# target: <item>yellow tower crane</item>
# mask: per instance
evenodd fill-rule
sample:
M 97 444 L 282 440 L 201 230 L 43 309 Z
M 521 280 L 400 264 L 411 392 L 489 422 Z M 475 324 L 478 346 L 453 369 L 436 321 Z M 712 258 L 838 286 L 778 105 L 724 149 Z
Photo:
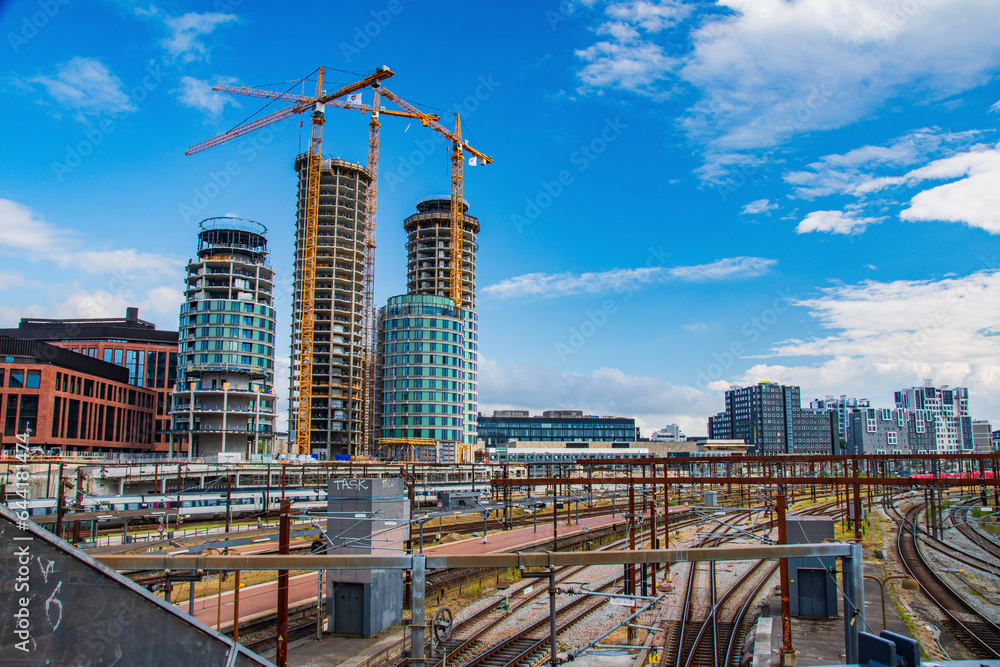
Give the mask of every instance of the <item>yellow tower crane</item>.
M 451 296 L 457 309 L 464 308 L 462 284 L 462 277 L 464 273 L 463 232 L 464 211 L 463 202 L 464 153 L 469 153 L 484 165 L 493 162 L 493 158 L 484 154 L 471 146 L 461 138 L 461 126 L 460 117 L 457 113 L 454 133 L 433 120 L 426 124 L 452 142 L 451 163 L 451 207 L 450 216 L 452 241 L 451 282 Z M 406 112 L 417 114 L 421 113 L 416 107 L 382 86 L 380 90 L 381 95 Z
M 298 398 L 295 429 L 297 452 L 308 454 L 311 448 L 312 369 L 314 341 L 314 309 L 322 139 L 325 110 L 327 106 L 357 110 L 371 114 L 368 169 L 373 180 L 366 197 L 366 255 L 364 285 L 363 347 L 364 351 L 362 415 L 365 446 L 370 450 L 372 441 L 373 367 L 373 280 L 376 219 L 380 114 L 418 119 L 426 126 L 440 117 L 413 110 L 397 111 L 380 109 L 378 90 L 382 81 L 395 73 L 383 65 L 374 73 L 354 83 L 328 94 L 324 90 L 324 67 L 318 69 L 316 92 L 312 97 L 252 88 L 218 85 L 212 90 L 260 98 L 295 102 L 293 106 L 241 125 L 223 134 L 195 145 L 185 152 L 190 155 L 219 145 L 300 113 L 312 110 L 312 127 L 307 174 L 306 213 L 302 263 L 300 338 L 297 350 L 298 362 Z M 373 105 L 351 104 L 336 99 L 370 87 L 376 91 Z

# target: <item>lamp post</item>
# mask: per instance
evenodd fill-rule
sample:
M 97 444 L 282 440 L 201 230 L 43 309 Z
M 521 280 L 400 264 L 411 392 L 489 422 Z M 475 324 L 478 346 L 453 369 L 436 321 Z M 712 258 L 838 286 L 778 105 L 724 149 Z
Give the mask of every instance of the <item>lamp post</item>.
M 885 630 L 887 625 L 886 607 L 884 593 L 884 584 L 889 581 L 895 579 L 904 579 L 903 588 L 907 590 L 920 590 L 919 583 L 908 574 L 889 575 L 882 580 L 873 575 L 864 575 L 864 579 L 868 579 L 876 582 L 880 588 L 880 596 L 882 616 L 882 622 L 883 630 Z

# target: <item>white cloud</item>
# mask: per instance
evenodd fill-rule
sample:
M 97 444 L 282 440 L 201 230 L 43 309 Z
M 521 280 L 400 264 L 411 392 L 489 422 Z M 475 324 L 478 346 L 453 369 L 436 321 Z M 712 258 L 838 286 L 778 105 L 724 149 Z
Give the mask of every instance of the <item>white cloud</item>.
M 1000 63 L 1000 18 L 994 0 L 922 0 L 905 4 L 894 0 L 718 0 L 714 3 L 690 3 L 685 9 L 697 7 L 697 14 L 681 12 L 647 20 L 634 10 L 635 2 L 610 2 L 595 27 L 596 43 L 577 50 L 585 90 L 616 90 L 659 98 L 684 85 L 693 87 L 700 96 L 681 118 L 681 125 L 703 149 L 708 168 L 702 177 L 726 175 L 734 154 L 754 153 L 758 159 L 768 159 L 767 151 L 800 134 L 843 127 L 867 117 L 897 99 L 937 101 L 987 83 Z M 686 35 L 673 34 L 686 26 L 696 26 Z
M 202 13 L 190 12 L 178 17 L 171 17 L 154 6 L 149 9 L 136 9 L 136 14 L 162 20 L 170 35 L 160 43 L 173 58 L 180 57 L 184 63 L 208 58 L 208 49 L 201 38 L 210 34 L 220 25 L 237 20 L 236 15 L 221 13 Z
M 227 103 L 236 107 L 240 106 L 231 96 L 212 91 L 212 83 L 189 76 L 183 76 L 180 82 L 180 88 L 174 91 L 183 105 L 205 112 L 213 118 L 219 118 Z M 232 83 L 234 79 L 227 79 L 218 81 L 224 83 Z
M 54 76 L 39 76 L 29 80 L 33 83 L 37 83 L 42 85 L 60 108 L 75 111 L 74 116 L 79 120 L 85 120 L 87 116 L 100 116 L 104 114 L 115 114 L 137 111 L 125 91 L 123 83 L 105 64 L 95 58 L 75 57 L 69 61 L 57 66 Z
M 705 434 L 707 429 L 706 415 L 718 412 L 718 398 L 715 394 L 690 387 L 669 384 L 657 378 L 630 376 L 615 368 L 600 368 L 587 375 L 564 372 L 537 364 L 525 363 L 503 366 L 488 358 L 480 358 L 480 410 L 486 415 L 497 409 L 526 409 L 536 413 L 549 409 L 578 409 L 588 414 L 634 417 L 645 436 L 669 423 L 678 423 L 686 433 L 693 435 Z
M 0 291 L 2 291 L 12 287 L 20 286 L 25 284 L 24 274 L 19 271 L 11 269 L 0 269 Z
M 978 131 L 946 133 L 936 128 L 920 128 L 902 136 L 885 146 L 866 145 L 843 154 L 827 155 L 808 165 L 806 170 L 785 173 L 784 180 L 793 185 L 796 197 L 809 198 L 834 194 L 864 195 L 900 182 L 899 178 L 891 176 L 876 176 L 875 169 L 907 167 L 931 158 L 943 151 L 948 152 L 955 146 L 966 147 L 983 133 Z
M 93 250 L 76 232 L 50 224 L 37 216 L 27 207 L 11 200 L 0 198 L 0 254 L 27 258 L 34 262 L 51 261 L 61 267 L 68 267 L 90 274 L 115 274 L 120 277 L 135 274 L 162 275 L 179 279 L 182 264 L 179 259 L 132 249 Z
M 749 203 L 744 206 L 741 211 L 741 215 L 755 215 L 767 213 L 778 208 L 778 203 L 771 203 L 769 199 L 761 199 Z
M 851 211 L 824 210 L 811 212 L 796 226 L 796 233 L 801 234 L 815 232 L 824 232 L 848 235 L 862 233 L 868 225 L 880 223 L 885 218 L 869 217 L 862 217 Z
M 586 63 L 578 74 L 583 84 L 579 91 L 583 93 L 596 90 L 601 95 L 605 89 L 617 89 L 654 98 L 665 97 L 670 86 L 665 84 L 680 68 L 682 61 L 670 56 L 664 47 L 648 37 L 674 27 L 688 18 L 693 12 L 693 8 L 677 0 L 628 0 L 621 2 L 612 2 L 605 9 L 603 22 L 596 27 L 595 33 L 611 38 L 576 51 L 576 56 Z
M 686 128 L 716 151 L 753 150 L 773 146 L 798 133 L 842 127 L 864 117 L 893 98 L 904 96 L 939 99 L 985 83 L 1000 60 L 1000 45 L 994 37 L 1000 26 L 1000 14 L 991 0 L 927 0 L 905 7 L 892 0 L 725 0 L 719 2 L 735 14 L 707 24 L 693 33 L 694 49 L 681 76 L 705 93 L 685 119 Z
M 880 282 L 872 281 L 823 289 L 820 296 L 793 303 L 806 308 L 828 333 L 806 340 L 794 340 L 776 344 L 764 358 L 776 360 L 749 368 L 736 382 L 749 383 L 767 379 L 802 385 L 804 401 L 807 395 L 845 394 L 870 397 L 877 406 L 892 405 L 892 390 L 921 383 L 924 378 L 933 378 L 940 384 L 970 387 L 970 406 L 974 417 L 1000 417 L 1000 336 L 1000 270 L 991 267 L 965 276 L 937 280 Z
M 666 78 L 667 73 L 676 68 L 679 62 L 666 55 L 662 48 L 652 43 L 625 43 L 602 41 L 585 49 L 576 51 L 576 55 L 588 63 L 580 72 L 579 77 L 584 85 L 579 92 L 587 92 L 593 89 L 613 88 L 656 98 L 664 96 L 665 92 L 660 85 Z
M 570 272 L 559 274 L 531 273 L 507 279 L 481 289 L 482 293 L 504 299 L 530 297 L 550 298 L 577 294 L 616 291 L 633 291 L 647 284 L 676 280 L 695 282 L 755 277 L 767 273 L 778 260 L 756 257 L 737 257 L 721 259 L 708 264 L 690 266 L 637 268 L 575 274 Z
M 910 183 L 929 180 L 959 179 L 918 193 L 911 199 L 909 207 L 903 210 L 900 215 L 901 219 L 909 221 L 930 221 L 961 222 L 987 231 L 991 234 L 1000 234 L 1000 149 L 995 149 L 972 151 L 935 161 L 906 175 L 905 179 Z
M 682 324 L 682 329 L 691 332 L 696 332 L 707 331 L 708 327 L 707 323 L 703 322 L 693 322 L 689 323 Z

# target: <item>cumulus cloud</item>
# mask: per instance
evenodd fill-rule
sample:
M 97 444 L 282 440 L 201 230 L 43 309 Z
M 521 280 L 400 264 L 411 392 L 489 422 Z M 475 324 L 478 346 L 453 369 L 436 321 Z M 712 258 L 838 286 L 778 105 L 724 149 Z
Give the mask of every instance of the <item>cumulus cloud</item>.
M 718 398 L 715 394 L 692 387 L 672 385 L 656 378 L 628 375 L 616 368 L 599 368 L 588 374 L 571 373 L 532 363 L 521 363 L 505 366 L 487 358 L 481 358 L 479 379 L 480 409 L 486 415 L 497 409 L 526 409 L 536 413 L 549 409 L 579 409 L 588 414 L 634 417 L 645 436 L 669 423 L 678 423 L 684 431 L 692 435 L 705 434 L 707 430 L 706 415 L 719 412 Z
M 776 264 L 778 260 L 756 257 L 736 257 L 721 259 L 708 264 L 670 267 L 650 267 L 631 269 L 618 269 L 602 272 L 548 274 L 534 273 L 517 276 L 483 288 L 481 293 L 504 299 L 530 297 L 551 298 L 585 293 L 589 294 L 616 291 L 633 291 L 645 285 L 676 280 L 688 282 L 698 282 L 756 277 L 765 274 Z
M 708 327 L 707 323 L 703 322 L 692 322 L 681 325 L 681 328 L 687 331 L 692 332 L 696 332 L 707 331 Z
M 585 64 L 578 74 L 583 85 L 579 91 L 584 93 L 594 91 L 602 95 L 605 89 L 616 89 L 654 98 L 664 97 L 669 90 L 665 83 L 682 66 L 682 61 L 669 55 L 665 47 L 648 38 L 677 25 L 687 19 L 694 11 L 690 6 L 676 0 L 628 0 L 609 4 L 605 9 L 602 21 L 595 29 L 596 34 L 608 37 L 575 53 Z
M 189 76 L 182 76 L 178 90 L 173 91 L 183 105 L 204 112 L 212 118 L 218 118 L 227 104 L 237 107 L 240 105 L 229 95 L 212 91 L 212 83 Z M 234 79 L 227 78 L 216 83 L 233 83 Z
M 1000 417 L 1000 373 L 996 361 L 1000 355 L 1000 270 L 989 267 L 968 275 L 935 280 L 868 281 L 855 285 L 843 285 L 823 289 L 818 297 L 792 302 L 807 309 L 827 333 L 809 339 L 785 341 L 774 346 L 762 359 L 774 360 L 756 364 L 734 381 L 747 384 L 767 379 L 802 385 L 805 395 L 845 394 L 870 397 L 875 405 L 892 405 L 892 390 L 921 383 L 924 378 L 934 378 L 937 383 L 969 387 L 971 411 L 975 417 Z M 994 258 L 978 261 L 996 267 Z
M 900 213 L 901 219 L 909 221 L 937 221 L 966 223 L 971 227 L 984 229 L 991 234 L 1000 234 L 1000 150 L 994 149 L 972 151 L 935 161 L 906 175 L 905 180 L 913 184 L 929 180 L 952 180 L 947 183 L 920 192 L 911 199 L 908 207 Z
M 28 81 L 42 85 L 59 107 L 74 111 L 74 117 L 81 120 L 106 114 L 117 114 L 137 111 L 126 93 L 122 81 L 102 62 L 94 58 L 75 57 L 69 61 L 58 65 L 52 75 L 34 77 Z
M 862 233 L 868 225 L 880 223 L 885 218 L 869 217 L 863 217 L 852 211 L 824 210 L 811 212 L 796 226 L 796 233 L 801 234 L 815 232 L 823 232 L 847 235 Z
M 1000 63 L 1000 43 L 994 37 L 1000 29 L 1000 15 L 992 0 L 929 0 L 905 4 L 891 0 L 720 0 L 715 3 L 687 4 L 684 11 L 650 23 L 631 10 L 632 2 L 609 2 L 596 24 L 597 42 L 576 51 L 581 64 L 579 75 L 587 90 L 611 90 L 656 97 L 682 87 L 693 87 L 699 97 L 682 116 L 681 125 L 702 148 L 707 168 L 699 173 L 707 179 L 724 177 L 740 154 L 766 159 L 768 150 L 799 134 L 846 127 L 898 99 L 939 100 L 987 83 Z

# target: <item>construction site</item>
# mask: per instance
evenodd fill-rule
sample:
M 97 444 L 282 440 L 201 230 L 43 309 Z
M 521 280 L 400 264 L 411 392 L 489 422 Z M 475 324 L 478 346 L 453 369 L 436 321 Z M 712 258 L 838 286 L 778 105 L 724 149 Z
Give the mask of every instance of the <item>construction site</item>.
M 494 159 L 463 139 L 462 122 L 424 111 L 386 88 L 395 73 L 385 66 L 331 92 L 323 66 L 281 91 L 218 84 L 214 92 L 288 105 L 187 149 L 191 156 L 299 115 L 309 127 L 309 150 L 287 158 L 297 177 L 288 453 L 274 458 L 277 416 L 273 337 L 277 319 L 266 226 L 233 216 L 207 218 L 199 226 L 197 256 L 187 267 L 173 388 L 167 410 L 157 411 L 157 383 L 132 385 L 112 360 L 67 361 L 53 381 L 73 387 L 52 415 L 15 422 L 17 442 L 0 463 L 0 592 L 14 624 L 3 625 L 3 664 L 345 665 L 353 667 L 534 667 L 572 662 L 598 667 L 790 667 L 794 665 L 1000 665 L 1000 453 L 756 454 L 730 438 L 661 456 L 638 440 L 541 443 L 483 445 L 477 435 L 480 357 L 476 273 L 480 221 L 463 185 L 465 164 L 489 165 Z M 374 285 L 379 197 L 380 128 L 385 118 L 401 118 L 449 142 L 450 195 L 424 197 L 402 224 L 407 238 L 406 291 L 376 305 Z M 367 162 L 333 158 L 323 144 L 324 126 L 335 109 L 369 115 Z M 124 460 L 102 441 L 131 443 L 152 430 L 167 436 L 162 455 L 137 448 Z M 59 359 L 45 347 L 11 344 L 19 359 Z M 126 419 L 97 401 L 131 406 Z M 52 452 L 48 433 L 73 441 Z M 166 411 L 170 424 L 151 426 Z

